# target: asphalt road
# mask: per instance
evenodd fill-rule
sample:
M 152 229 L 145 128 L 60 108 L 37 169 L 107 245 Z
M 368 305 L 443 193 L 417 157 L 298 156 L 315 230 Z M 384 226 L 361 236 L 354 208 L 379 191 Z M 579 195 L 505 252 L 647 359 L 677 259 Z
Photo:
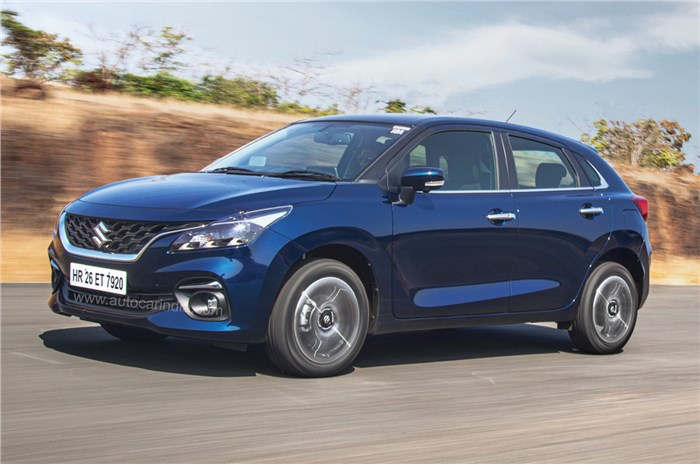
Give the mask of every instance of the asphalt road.
M 192 341 L 170 339 L 158 345 L 130 345 L 113 339 L 94 324 L 52 314 L 46 306 L 48 285 L 2 285 L 2 462 L 73 463 L 124 462 L 171 463 L 219 462 L 342 463 L 510 462 L 700 463 L 700 287 L 654 287 L 640 317 L 635 335 L 622 354 L 610 356 L 583 355 L 574 351 L 566 333 L 548 326 L 526 325 L 478 328 L 383 336 L 369 339 L 350 373 L 331 379 L 302 379 L 279 376 L 261 352 L 239 353 Z

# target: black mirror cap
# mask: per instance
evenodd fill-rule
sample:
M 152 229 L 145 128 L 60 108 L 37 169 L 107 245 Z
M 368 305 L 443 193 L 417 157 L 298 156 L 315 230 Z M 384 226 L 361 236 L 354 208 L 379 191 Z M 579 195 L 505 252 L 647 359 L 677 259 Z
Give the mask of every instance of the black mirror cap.
M 442 169 L 438 168 L 423 166 L 407 168 L 403 173 L 401 179 L 401 186 L 410 187 L 417 191 L 421 191 L 427 193 L 432 190 L 441 188 L 445 183 L 444 172 Z

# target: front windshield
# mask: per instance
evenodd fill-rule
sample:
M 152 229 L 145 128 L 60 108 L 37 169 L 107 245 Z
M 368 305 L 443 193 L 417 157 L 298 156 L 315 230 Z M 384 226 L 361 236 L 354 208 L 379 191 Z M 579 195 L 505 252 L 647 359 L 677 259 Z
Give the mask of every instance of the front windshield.
M 225 156 L 204 169 L 204 171 L 225 170 L 235 173 L 235 168 L 255 174 L 304 174 L 306 171 L 344 180 L 353 180 L 372 162 L 392 145 L 408 128 L 401 126 L 382 124 L 343 122 L 309 122 L 295 124 L 275 132 Z

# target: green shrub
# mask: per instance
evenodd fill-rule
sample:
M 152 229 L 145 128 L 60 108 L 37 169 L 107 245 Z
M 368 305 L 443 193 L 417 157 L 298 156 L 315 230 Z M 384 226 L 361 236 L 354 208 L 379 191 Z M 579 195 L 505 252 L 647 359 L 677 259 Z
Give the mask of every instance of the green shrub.
M 312 116 L 323 116 L 341 114 L 337 104 L 334 104 L 324 109 L 317 107 L 312 107 L 295 102 L 284 102 L 276 106 L 276 110 L 283 113 L 298 114 L 302 114 Z
M 176 77 L 166 73 L 159 73 L 154 75 L 142 76 L 127 73 L 120 76 L 117 85 L 117 89 L 123 92 L 139 96 L 168 97 L 186 101 L 202 101 L 204 97 L 202 90 L 194 83 L 188 80 Z
M 277 91 L 270 85 L 264 82 L 254 79 L 240 77 L 233 79 L 227 79 L 222 76 L 205 76 L 200 85 L 200 89 L 203 95 L 203 100 L 208 102 L 220 104 L 228 104 L 241 107 L 250 108 L 266 108 L 275 106 L 278 101 Z

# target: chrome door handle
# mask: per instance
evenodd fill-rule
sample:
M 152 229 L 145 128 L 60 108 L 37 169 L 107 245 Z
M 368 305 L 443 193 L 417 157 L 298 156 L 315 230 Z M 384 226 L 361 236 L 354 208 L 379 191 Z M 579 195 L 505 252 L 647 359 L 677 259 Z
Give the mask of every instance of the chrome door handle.
M 579 211 L 580 214 L 586 216 L 593 216 L 603 214 L 604 212 L 603 208 L 599 207 L 587 206 L 583 206 Z
M 502 222 L 514 220 L 517 216 L 513 213 L 507 212 L 501 212 L 497 213 L 489 213 L 486 217 L 489 221 L 494 222 Z

